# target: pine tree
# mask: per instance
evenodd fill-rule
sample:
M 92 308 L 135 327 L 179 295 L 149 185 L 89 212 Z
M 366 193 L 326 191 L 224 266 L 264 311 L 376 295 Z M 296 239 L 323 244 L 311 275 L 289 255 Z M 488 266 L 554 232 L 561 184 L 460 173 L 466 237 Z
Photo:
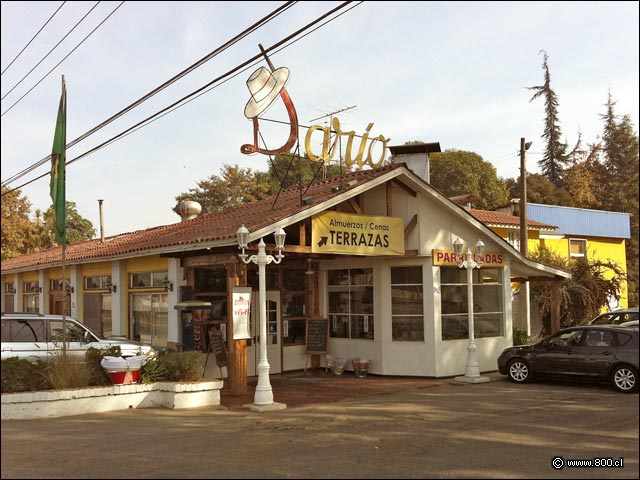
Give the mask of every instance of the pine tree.
M 626 243 L 626 247 L 629 305 L 638 305 L 638 249 L 639 225 L 638 219 L 639 209 L 639 141 L 630 117 L 626 115 L 619 119 L 614 110 L 615 104 L 609 91 L 606 107 L 608 111 L 600 117 L 604 120 L 603 139 L 604 175 L 600 176 L 601 182 L 602 202 L 605 210 L 631 213 L 631 237 Z
M 567 149 L 567 144 L 560 141 L 561 133 L 558 116 L 558 101 L 556 93 L 551 87 L 551 81 L 548 63 L 548 56 L 545 50 L 541 50 L 544 56 L 543 64 L 544 78 L 544 84 L 527 88 L 535 92 L 531 98 L 530 102 L 542 96 L 545 101 L 545 126 L 542 138 L 546 140 L 546 145 L 543 157 L 538 162 L 543 174 L 553 183 L 558 186 L 562 186 L 563 169 L 563 165 L 566 160 L 565 154 Z

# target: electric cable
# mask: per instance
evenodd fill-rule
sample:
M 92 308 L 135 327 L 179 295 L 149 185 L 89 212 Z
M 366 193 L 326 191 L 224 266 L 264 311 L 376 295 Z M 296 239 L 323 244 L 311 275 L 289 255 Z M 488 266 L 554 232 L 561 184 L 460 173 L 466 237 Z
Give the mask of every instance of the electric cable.
M 98 5 L 100 2 L 99 0 L 72 28 L 44 57 L 12 87 L 5 95 L 0 98 L 1 101 L 8 96 L 18 85 L 39 66 L 76 28 Z
M 63 1 L 61 4 L 45 23 L 32 38 L 27 44 L 16 56 L 2 71 L 0 75 L 5 73 L 6 71 L 15 61 L 26 49 L 46 26 L 58 12 L 67 1 Z
M 75 47 L 59 62 L 40 79 L 37 83 L 0 115 L 0 117 L 5 115 L 9 111 L 30 93 L 34 89 L 50 74 L 74 52 L 78 48 L 103 24 L 126 2 L 124 0 L 101 22 Z
M 297 3 L 297 1 L 289 1 L 272 11 L 244 30 L 239 34 L 229 40 L 168 80 L 137 100 L 80 136 L 66 145 L 67 150 L 139 105 L 164 89 L 233 45 L 243 38 L 252 33 Z M 49 155 L 6 180 L 2 181 L 2 185 L 5 186 L 10 183 L 48 162 L 52 156 Z
M 88 155 L 97 151 L 147 125 L 185 104 L 214 88 L 233 78 L 257 63 L 256 61 L 262 58 L 263 54 L 261 53 L 254 56 L 201 87 L 178 100 L 172 104 L 160 110 L 100 144 L 93 148 L 70 160 L 65 162 L 65 166 L 73 163 Z M 352 2 L 353 1 L 349 0 L 344 2 L 283 39 L 263 50 L 267 53 L 273 50 L 276 53 L 296 42 L 293 41 L 285 46 L 282 46 L 298 35 L 309 28 Z M 51 174 L 48 172 L 3 193 L 2 196 L 19 189 Z M 322 26 L 354 8 L 362 3 L 361 1 L 346 11 L 322 24 Z M 8 182 L 3 182 L 4 187 Z M 318 27 L 311 31 L 317 31 Z M 308 35 L 308 33 L 301 37 Z M 203 91 L 208 88 L 209 90 Z

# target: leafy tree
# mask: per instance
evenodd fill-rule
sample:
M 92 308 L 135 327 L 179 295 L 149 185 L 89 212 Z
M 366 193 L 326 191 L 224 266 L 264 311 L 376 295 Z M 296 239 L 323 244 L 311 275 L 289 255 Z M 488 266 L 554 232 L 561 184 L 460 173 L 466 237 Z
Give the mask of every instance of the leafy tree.
M 66 217 L 67 243 L 71 243 L 89 240 L 95 236 L 96 232 L 91 221 L 81 216 L 77 211 L 77 206 L 75 202 L 66 201 Z M 44 249 L 52 247 L 56 245 L 54 238 L 55 218 L 55 212 L 52 204 L 44 213 L 41 220 L 39 218 L 39 211 L 36 211 L 36 234 L 39 238 L 38 244 L 40 249 Z
M 544 84 L 527 88 L 535 92 L 531 98 L 530 102 L 542 96 L 545 101 L 545 125 L 544 132 L 542 136 L 546 141 L 546 145 L 544 154 L 542 158 L 538 163 L 544 175 L 553 183 L 558 186 L 562 186 L 563 169 L 567 147 L 566 143 L 561 142 L 561 130 L 559 125 L 558 112 L 558 99 L 556 93 L 551 87 L 551 81 L 548 63 L 548 56 L 545 50 L 541 50 L 544 56 L 543 64 L 544 78 Z
M 599 209 L 602 207 L 599 197 L 600 184 L 599 179 L 602 173 L 602 169 L 598 160 L 601 144 L 589 145 L 586 150 L 578 150 L 569 158 L 567 167 L 564 176 L 564 188 L 572 200 L 575 206 L 580 208 Z
M 547 179 L 547 177 L 541 174 L 527 174 L 527 202 L 551 205 L 573 206 L 573 200 L 567 191 L 562 187 L 557 186 Z M 521 188 L 519 183 L 520 179 L 516 180 L 509 178 L 506 182 L 509 194 L 513 198 L 519 198 L 521 194 Z
M 29 217 L 31 204 L 25 196 L 18 190 L 12 191 L 7 187 L 2 187 L 2 259 L 9 258 L 50 248 L 56 245 L 54 238 L 54 211 L 52 206 L 44 213 L 40 210 L 36 209 L 33 220 Z M 75 202 L 66 202 L 67 239 L 69 243 L 88 240 L 96 234 L 91 222 L 78 214 Z
M 508 203 L 509 197 L 505 181 L 497 177 L 496 170 L 490 163 L 485 161 L 477 153 L 458 150 L 448 150 L 441 153 L 434 153 L 430 155 L 430 183 L 448 197 L 460 195 L 471 194 L 476 198 L 476 208 L 489 210 Z
M 35 226 L 31 221 L 29 217 L 30 209 L 31 205 L 27 198 L 18 190 L 12 190 L 8 187 L 2 186 L 1 209 L 1 259 L 5 259 L 24 254 L 32 251 L 32 244 L 31 242 L 35 232 Z
M 571 272 L 571 278 L 563 280 L 561 287 L 560 300 L 561 324 L 562 328 L 586 323 L 597 315 L 603 307 L 607 306 L 612 298 L 619 299 L 622 281 L 624 277 L 624 271 L 615 263 L 598 261 L 590 262 L 587 257 L 577 257 L 569 260 L 554 253 L 542 246 L 537 250 L 530 254 L 530 259 Z M 540 310 L 543 322 L 543 329 L 540 336 L 551 334 L 550 316 L 551 308 L 551 287 L 550 282 L 532 282 L 531 287 L 532 297 Z
M 259 200 L 269 195 L 270 185 L 264 181 L 264 177 L 255 175 L 250 168 L 245 169 L 235 166 L 224 164 L 220 176 L 212 175 L 206 179 L 197 182 L 198 188 L 192 188 L 176 197 L 176 201 L 191 200 L 196 201 L 201 204 L 203 214 L 222 211 L 226 209 L 233 208 Z

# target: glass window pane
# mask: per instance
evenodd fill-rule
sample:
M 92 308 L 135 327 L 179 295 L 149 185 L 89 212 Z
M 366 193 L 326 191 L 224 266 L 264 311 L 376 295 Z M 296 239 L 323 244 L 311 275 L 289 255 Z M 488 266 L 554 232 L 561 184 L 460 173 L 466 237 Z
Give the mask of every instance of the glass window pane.
M 340 338 L 349 338 L 349 317 L 345 315 L 330 315 L 330 336 Z
M 468 338 L 468 319 L 466 315 L 454 315 L 450 316 L 442 316 L 442 340 L 464 339 Z

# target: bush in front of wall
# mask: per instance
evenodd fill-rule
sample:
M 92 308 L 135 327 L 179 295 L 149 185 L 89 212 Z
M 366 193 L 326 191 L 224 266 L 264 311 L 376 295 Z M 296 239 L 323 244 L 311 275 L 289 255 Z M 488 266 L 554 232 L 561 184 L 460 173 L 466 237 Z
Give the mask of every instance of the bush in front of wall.
M 513 346 L 532 344 L 532 338 L 528 335 L 526 331 L 520 330 L 514 327 L 513 330 Z
M 61 353 L 51 356 L 53 357 L 47 361 L 47 365 L 43 372 L 45 377 L 53 389 L 82 388 L 90 386 L 90 379 L 89 370 L 86 364 L 74 355 Z
M 167 374 L 167 370 L 164 362 L 159 360 L 158 355 L 147 360 L 147 362 L 141 367 L 140 372 L 140 378 L 142 383 L 148 384 L 164 380 Z
M 10 393 L 31 391 L 46 390 L 53 388 L 44 374 L 44 372 L 47 367 L 47 363 L 40 361 L 36 363 L 29 362 L 28 360 L 13 357 L 11 358 L 3 359 L 1 363 L 1 393 Z
M 178 381 L 191 382 L 199 380 L 202 374 L 201 367 L 202 353 L 198 351 L 184 351 L 167 350 L 159 352 L 155 360 L 165 367 L 166 371 L 163 380 L 168 381 Z
M 104 356 L 121 356 L 121 350 L 119 346 L 115 346 L 105 350 L 90 348 L 86 351 L 85 356 L 86 367 L 88 371 L 89 381 L 89 385 L 94 386 L 107 386 L 112 384 L 112 383 L 105 369 L 102 367 L 101 362 Z

